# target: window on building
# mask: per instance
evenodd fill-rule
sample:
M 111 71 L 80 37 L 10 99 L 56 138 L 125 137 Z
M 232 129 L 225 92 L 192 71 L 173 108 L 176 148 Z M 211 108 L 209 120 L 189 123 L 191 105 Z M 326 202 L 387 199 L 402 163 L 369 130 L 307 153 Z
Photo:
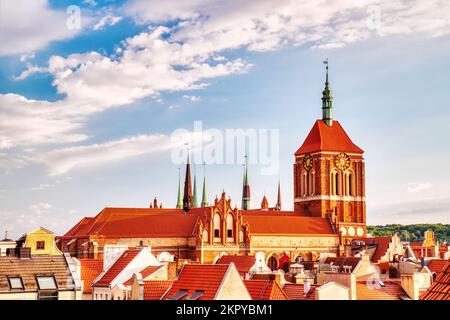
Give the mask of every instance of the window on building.
M 227 226 L 227 236 L 228 240 L 233 240 L 234 232 L 233 233 L 234 227 L 234 219 L 232 215 L 230 214 L 228 214 L 227 217 L 227 222 L 226 220 Z
M 9 277 L 8 279 L 11 290 L 22 290 L 24 289 L 23 282 L 21 277 Z
M 204 242 L 208 242 L 208 232 L 205 228 L 205 230 L 203 230 L 202 241 Z
M 37 276 L 36 279 L 40 290 L 56 290 L 57 288 L 56 282 L 54 276 Z
M 168 300 L 179 300 L 186 296 L 188 291 L 189 290 L 183 289 L 180 290 L 176 292 L 176 293 L 169 297 L 168 296 Z
M 45 249 L 45 241 L 37 241 L 36 244 L 36 250 L 41 250 Z
M 214 238 L 220 238 L 221 221 L 220 216 L 219 214 L 215 214 L 214 217 Z
M 239 233 L 239 241 L 240 243 L 244 243 L 244 234 L 243 230 L 240 230 Z
M 347 189 L 347 195 L 352 196 L 354 195 L 354 189 L 353 176 L 352 172 L 349 172 L 347 175 L 347 186 L 346 191 Z
M 315 173 L 314 171 L 310 171 L 309 174 L 309 185 L 308 183 L 309 193 L 310 195 L 314 195 L 315 191 Z
M 269 268 L 273 271 L 277 269 L 278 265 L 278 262 L 275 257 L 271 256 L 268 260 L 268 263 L 267 264 Z
M 302 179 L 302 195 L 305 196 L 307 195 L 308 182 L 306 181 L 308 180 L 307 177 L 308 176 L 306 172 L 303 172 Z

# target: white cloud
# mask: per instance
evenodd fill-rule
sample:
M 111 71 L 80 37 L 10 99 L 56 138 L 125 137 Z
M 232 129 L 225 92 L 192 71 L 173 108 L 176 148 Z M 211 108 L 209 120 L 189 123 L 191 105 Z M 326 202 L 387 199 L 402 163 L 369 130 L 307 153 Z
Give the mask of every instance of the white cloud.
M 430 183 L 412 183 L 407 185 L 407 191 L 410 193 L 416 193 L 423 190 L 428 189 L 434 186 Z
M 202 99 L 198 96 L 184 95 L 183 94 L 183 98 L 192 102 L 197 102 L 201 100 Z
M 45 164 L 48 167 L 50 175 L 57 175 L 64 174 L 73 169 L 93 167 L 134 157 L 146 154 L 169 150 L 173 145 L 168 136 L 162 135 L 141 135 L 108 142 L 100 144 L 96 144 L 58 149 L 49 152 L 34 161 Z
M 35 215 L 40 216 L 44 213 L 48 212 L 49 210 L 53 208 L 49 203 L 41 202 L 42 203 L 38 203 L 30 205 L 29 208 Z
M 66 23 L 69 16 L 65 11 L 57 11 L 50 8 L 47 0 L 3 0 L 0 4 L 0 55 L 9 55 L 29 53 L 43 48 L 53 41 L 61 40 L 69 38 L 77 34 L 80 30 L 67 28 Z
M 100 30 L 104 28 L 106 26 L 112 26 L 116 24 L 123 19 L 119 16 L 107 15 L 103 17 L 93 26 L 93 30 Z

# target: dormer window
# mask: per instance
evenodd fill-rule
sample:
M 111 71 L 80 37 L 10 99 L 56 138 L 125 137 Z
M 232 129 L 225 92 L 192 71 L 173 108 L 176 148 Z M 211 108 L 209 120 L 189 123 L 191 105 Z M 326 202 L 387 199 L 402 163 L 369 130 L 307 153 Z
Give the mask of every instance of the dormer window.
M 24 290 L 23 282 L 21 277 L 9 277 L 8 280 L 11 290 Z
M 36 279 L 38 284 L 39 290 L 56 290 L 57 288 L 56 282 L 54 277 L 52 276 L 37 276 Z
M 37 241 L 36 244 L 36 250 L 44 250 L 45 248 L 45 241 Z

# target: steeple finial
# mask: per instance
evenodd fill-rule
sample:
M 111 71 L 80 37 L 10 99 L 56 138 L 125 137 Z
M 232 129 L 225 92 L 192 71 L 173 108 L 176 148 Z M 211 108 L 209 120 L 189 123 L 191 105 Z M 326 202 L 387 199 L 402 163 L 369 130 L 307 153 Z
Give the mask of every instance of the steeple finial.
M 248 180 L 248 157 L 246 154 L 245 158 L 246 162 L 244 166 L 243 188 L 243 189 L 241 210 L 249 210 L 250 206 L 250 186 Z
M 209 205 L 207 198 L 206 183 L 206 174 L 205 163 L 203 163 L 204 174 L 203 185 L 203 189 L 202 198 L 201 207 L 205 207 Z
M 323 62 L 326 66 L 326 74 L 325 87 L 322 93 L 322 119 L 328 126 L 332 126 L 333 121 L 332 116 L 332 93 L 330 87 L 329 89 L 328 70 L 329 66 L 328 65 L 328 58 Z
M 190 171 L 189 150 L 189 145 L 190 144 L 186 143 L 187 147 L 187 155 L 186 172 L 184 186 L 183 204 L 183 208 L 186 212 L 191 208 L 193 207 L 193 196 L 192 192 L 191 175 Z
M 179 209 L 183 208 L 182 190 L 181 185 L 181 179 L 180 168 L 178 168 L 178 173 L 179 179 L 178 190 L 177 203 L 176 208 Z

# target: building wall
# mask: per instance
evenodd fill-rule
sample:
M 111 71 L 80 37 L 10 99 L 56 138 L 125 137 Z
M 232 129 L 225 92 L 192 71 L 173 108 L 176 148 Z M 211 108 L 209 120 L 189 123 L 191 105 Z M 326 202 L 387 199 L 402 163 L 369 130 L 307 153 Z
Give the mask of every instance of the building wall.
M 31 248 L 31 255 L 37 255 L 41 254 L 50 255 L 62 255 L 61 251 L 57 247 L 55 243 L 54 234 L 47 231 L 43 229 L 38 229 L 27 234 L 25 240 L 24 247 L 28 247 Z M 45 245 L 44 244 L 44 249 L 37 249 L 37 242 L 44 241 Z
M 230 267 L 222 285 L 222 286 L 217 293 L 215 300 L 252 300 L 250 295 L 234 264 L 233 263 Z

